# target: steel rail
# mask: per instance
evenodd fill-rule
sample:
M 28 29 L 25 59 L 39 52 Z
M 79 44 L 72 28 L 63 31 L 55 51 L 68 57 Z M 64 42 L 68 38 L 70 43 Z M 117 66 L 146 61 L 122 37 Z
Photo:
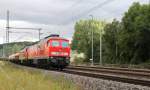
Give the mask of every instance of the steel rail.
M 150 78 L 150 73 L 144 72 L 146 73 L 142 72 L 138 72 L 128 71 L 118 70 L 104 69 L 91 68 L 85 67 L 87 68 L 83 67 L 68 67 L 68 69 L 72 69 L 79 70 L 88 71 L 102 73 L 115 74 L 117 74 L 127 76 L 133 76 L 145 78 L 143 77 L 148 78 Z
M 114 70 L 127 71 L 137 72 L 150 73 L 150 70 L 146 69 L 138 69 L 128 68 L 124 68 L 110 67 L 104 67 L 90 66 L 91 67 L 87 66 L 70 66 L 73 67 L 79 67 L 88 68 L 101 69 L 105 69 Z
M 106 74 L 94 72 L 90 72 L 79 70 L 65 69 L 64 68 L 63 72 L 73 74 L 84 76 L 96 78 L 102 79 L 115 81 L 127 83 L 132 84 L 146 86 L 150 86 L 150 79 L 143 79 L 137 78 L 139 79 L 135 78 L 137 79 L 134 78 L 122 76 L 116 75 Z

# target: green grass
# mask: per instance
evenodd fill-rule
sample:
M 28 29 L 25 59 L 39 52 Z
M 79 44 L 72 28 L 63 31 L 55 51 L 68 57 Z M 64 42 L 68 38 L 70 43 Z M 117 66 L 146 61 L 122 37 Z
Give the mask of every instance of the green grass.
M 55 76 L 44 74 L 39 71 L 35 71 L 34 69 L 34 71 L 23 69 L 18 68 L 13 66 L 13 65 L 7 63 L 1 62 L 0 63 L 0 90 L 79 90 L 78 86 L 77 86 L 70 81 L 63 78 L 63 76 Z

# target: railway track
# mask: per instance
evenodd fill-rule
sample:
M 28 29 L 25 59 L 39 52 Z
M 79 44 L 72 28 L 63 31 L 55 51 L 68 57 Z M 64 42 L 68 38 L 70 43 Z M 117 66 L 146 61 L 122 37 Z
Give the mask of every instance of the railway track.
M 139 78 L 139 77 L 143 78 L 147 78 L 145 79 L 149 78 L 150 80 L 150 70 L 142 70 L 134 69 L 120 68 L 114 68 L 100 67 L 92 67 L 78 66 L 70 66 L 72 67 L 68 67 L 68 69 L 83 70 L 85 71 L 96 72 L 110 74 L 114 74 L 114 75 L 118 74 L 116 75 L 120 74 L 118 75 L 129 76 L 135 76 Z
M 119 68 L 115 68 L 99 67 L 94 67 L 78 66 L 72 66 L 70 67 L 69 67 L 65 69 L 64 70 L 65 73 L 69 73 L 74 74 L 85 76 L 96 78 L 100 78 L 110 80 L 122 82 L 129 83 L 137 85 L 148 86 L 150 86 L 150 71 L 148 70 L 143 70 L 142 72 L 142 69 L 138 70 L 139 69 L 135 69 Z
M 135 69 L 131 68 L 133 69 L 129 68 L 123 68 L 109 67 L 102 67 L 90 66 L 91 67 L 87 66 L 72 66 L 74 67 L 78 67 L 89 68 L 102 69 L 116 70 L 130 71 L 135 72 L 139 72 L 150 73 L 150 70 L 146 69 Z

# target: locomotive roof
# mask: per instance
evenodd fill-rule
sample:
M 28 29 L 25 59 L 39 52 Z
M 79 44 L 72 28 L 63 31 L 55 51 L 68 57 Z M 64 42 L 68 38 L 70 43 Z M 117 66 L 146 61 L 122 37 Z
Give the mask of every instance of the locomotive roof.
M 47 39 L 61 39 L 68 40 L 66 38 L 60 37 L 50 37 Z
M 61 37 L 49 37 L 47 38 L 41 39 L 41 40 L 33 43 L 25 47 L 26 48 L 31 47 L 29 46 L 35 45 L 41 42 L 46 40 L 47 41 L 51 39 L 59 39 L 68 40 L 68 39 Z

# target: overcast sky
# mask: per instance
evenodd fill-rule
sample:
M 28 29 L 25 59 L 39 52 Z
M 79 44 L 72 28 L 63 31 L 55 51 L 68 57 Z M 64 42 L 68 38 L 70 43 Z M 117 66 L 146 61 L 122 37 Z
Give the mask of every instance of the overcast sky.
M 57 33 L 66 38 L 71 39 L 74 31 L 74 26 L 75 22 L 81 19 L 90 19 L 89 15 L 91 15 L 91 14 L 97 19 L 103 20 L 110 21 L 114 18 L 117 18 L 119 21 L 123 15 L 124 12 L 128 10 L 128 9 L 132 4 L 133 2 L 148 3 L 148 0 L 0 0 L 0 43 L 3 43 L 5 39 L 5 35 L 6 19 L 6 11 L 9 10 L 10 12 L 10 27 L 25 27 L 38 28 L 42 28 L 42 32 L 45 33 L 41 36 L 43 37 L 50 34 L 50 32 L 53 33 Z M 15 41 L 33 41 L 38 40 L 38 31 L 28 30 L 12 30 L 10 31 L 21 32 L 30 32 L 30 34 L 28 33 L 21 33 L 19 34 L 15 33 L 11 33 L 10 36 L 10 40 L 11 42 Z

